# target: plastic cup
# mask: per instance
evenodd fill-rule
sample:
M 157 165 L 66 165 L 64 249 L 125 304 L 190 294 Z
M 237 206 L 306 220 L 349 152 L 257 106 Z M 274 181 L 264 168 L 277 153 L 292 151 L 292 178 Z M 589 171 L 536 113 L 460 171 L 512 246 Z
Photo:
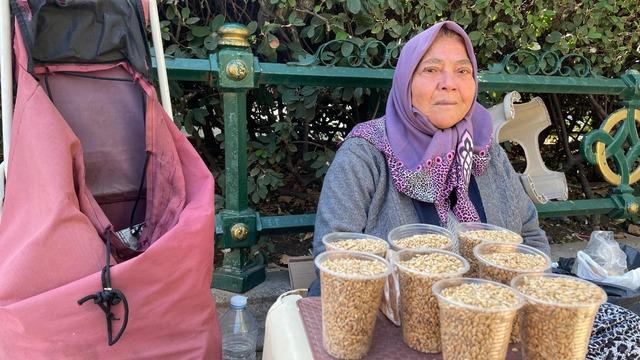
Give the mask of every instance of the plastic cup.
M 552 274 L 524 274 L 514 278 L 511 283 L 514 290 L 523 296 L 525 303 L 519 314 L 520 322 L 520 331 L 523 353 L 523 359 L 584 359 L 588 351 L 588 346 L 594 320 L 600 305 L 606 301 L 606 293 L 596 285 L 578 278 L 568 276 Z M 545 301 L 520 290 L 527 281 L 538 278 L 556 279 L 564 279 L 581 284 L 593 294 L 592 299 L 575 304 L 569 304 L 556 301 Z M 568 286 L 561 289 L 565 298 L 575 300 L 580 294 Z M 541 289 L 540 285 L 535 288 Z
M 395 228 L 388 233 L 388 240 L 392 249 L 396 251 L 413 248 L 438 249 L 447 251 L 456 252 L 457 248 L 457 241 L 451 232 L 444 228 L 438 226 L 427 224 L 407 224 Z M 448 238 L 449 243 L 440 247 L 428 246 L 406 247 L 396 243 L 401 240 L 415 235 L 440 235 Z
M 481 243 L 473 248 L 474 257 L 477 261 L 479 278 L 499 282 L 509 286 L 513 278 L 522 274 L 531 274 L 548 272 L 551 268 L 551 260 L 546 254 L 532 247 L 520 244 L 490 243 Z M 515 266 L 510 267 L 503 265 L 499 265 L 489 261 L 486 256 L 498 253 L 517 253 L 537 256 L 542 260 L 542 265 L 528 268 L 518 268 Z M 519 319 L 517 316 L 512 329 L 511 340 L 512 343 L 520 342 Z
M 380 305 L 384 283 L 391 270 L 389 263 L 383 258 L 373 255 L 359 252 L 339 251 L 328 251 L 317 256 L 315 260 L 316 267 L 320 270 L 322 311 L 323 339 L 324 349 L 331 355 L 340 359 L 360 359 L 366 355 L 370 347 L 378 309 Z M 372 275 L 358 275 L 339 272 L 329 270 L 324 264 L 327 260 L 348 259 L 367 260 L 384 264 L 385 271 Z
M 428 353 L 437 353 L 441 351 L 438 302 L 431 290 L 433 284 L 442 279 L 461 276 L 470 269 L 468 262 L 460 256 L 451 252 L 432 249 L 406 249 L 398 252 L 393 260 L 393 265 L 397 272 L 400 280 L 401 318 L 404 343 L 415 350 Z M 427 254 L 440 254 L 449 256 L 459 260 L 463 266 L 461 270 L 445 272 L 434 272 L 418 271 L 400 264 L 399 262 L 409 260 L 416 256 Z
M 443 359 L 471 359 L 504 360 L 506 357 L 513 320 L 523 304 L 522 298 L 515 293 L 509 286 L 495 282 L 481 279 L 463 278 L 443 279 L 434 284 L 432 290 L 438 300 L 442 349 Z M 466 304 L 444 296 L 443 291 L 450 287 L 461 285 L 466 283 L 473 284 L 491 284 L 510 291 L 514 293 L 518 299 L 517 303 L 511 306 L 488 308 Z
M 466 223 L 458 223 L 455 228 L 455 233 L 458 240 L 459 252 L 470 264 L 470 270 L 467 274 L 467 277 L 478 277 L 478 267 L 473 252 L 473 248 L 477 245 L 483 242 L 505 242 L 504 240 L 498 239 L 496 236 L 492 237 L 475 235 L 467 232 L 480 230 L 484 231 L 488 230 L 494 232 L 500 232 L 510 238 L 514 238 L 518 237 L 519 241 L 508 242 L 511 243 L 522 243 L 522 237 L 516 233 L 498 226 L 484 223 L 478 223 L 470 222 Z
M 378 237 L 366 234 L 347 232 L 331 232 L 322 237 L 322 241 L 327 251 L 355 251 L 369 253 L 385 258 L 389 245 L 386 241 Z M 335 243 L 347 240 L 368 240 L 372 242 L 366 245 L 361 243 L 356 248 L 342 248 L 336 245 Z

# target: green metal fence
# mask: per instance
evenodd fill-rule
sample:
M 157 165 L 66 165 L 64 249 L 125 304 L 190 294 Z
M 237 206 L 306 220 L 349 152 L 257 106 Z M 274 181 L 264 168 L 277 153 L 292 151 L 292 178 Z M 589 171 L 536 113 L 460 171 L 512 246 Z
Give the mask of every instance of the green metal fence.
M 260 261 L 250 260 L 248 248 L 255 244 L 260 234 L 313 231 L 314 214 L 278 216 L 262 216 L 248 207 L 247 180 L 247 133 L 246 100 L 247 92 L 262 85 L 389 88 L 392 82 L 394 55 L 397 59 L 398 49 L 388 49 L 383 46 L 385 52 L 382 61 L 373 64 L 366 56 L 369 45 L 360 46 L 360 52 L 350 59 L 351 66 L 334 66 L 329 48 L 321 47 L 316 55 L 294 64 L 261 63 L 253 55 L 247 42 L 248 32 L 244 26 L 237 24 L 226 24 L 219 30 L 220 40 L 218 49 L 208 60 L 176 59 L 166 61 L 169 77 L 175 80 L 205 81 L 218 88 L 222 97 L 224 116 L 226 187 L 226 207 L 217 215 L 216 224 L 217 246 L 230 250 L 225 253 L 223 263 L 214 273 L 214 287 L 242 293 L 265 279 L 265 266 Z M 599 166 L 606 180 L 614 185 L 608 197 L 601 199 L 554 201 L 537 206 L 540 217 L 553 216 L 606 214 L 612 217 L 635 217 L 638 211 L 640 199 L 634 196 L 630 185 L 640 178 L 640 170 L 634 168 L 640 149 L 636 122 L 640 120 L 640 88 L 640 73 L 631 70 L 614 79 L 592 76 L 588 60 L 574 55 L 561 56 L 553 53 L 538 54 L 522 51 L 507 56 L 501 64 L 479 73 L 479 91 L 490 90 L 500 92 L 515 91 L 535 93 L 596 94 L 616 95 L 621 98 L 625 107 L 611 115 L 604 121 L 602 127 L 587 134 L 581 144 L 582 154 L 590 164 Z M 514 55 L 529 57 L 527 65 L 523 66 L 516 63 Z M 614 162 L 617 174 L 607 166 L 607 158 Z

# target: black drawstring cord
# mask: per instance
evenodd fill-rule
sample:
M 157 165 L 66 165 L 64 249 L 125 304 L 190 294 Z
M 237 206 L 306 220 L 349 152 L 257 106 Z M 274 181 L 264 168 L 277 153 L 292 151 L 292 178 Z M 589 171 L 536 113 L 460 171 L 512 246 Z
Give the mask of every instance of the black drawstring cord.
M 100 307 L 105 314 L 107 323 L 108 345 L 112 346 L 119 340 L 126 328 L 128 321 L 129 310 L 128 303 L 124 294 L 120 290 L 111 288 L 110 271 L 110 253 L 110 236 L 107 234 L 105 242 L 106 246 L 106 264 L 101 273 L 101 281 L 103 290 L 91 295 L 86 296 L 77 301 L 78 305 L 82 305 L 87 301 L 91 300 Z M 111 306 L 119 304 L 121 301 L 124 307 L 124 318 L 120 329 L 114 339 L 113 334 L 112 320 L 119 320 L 111 311 Z

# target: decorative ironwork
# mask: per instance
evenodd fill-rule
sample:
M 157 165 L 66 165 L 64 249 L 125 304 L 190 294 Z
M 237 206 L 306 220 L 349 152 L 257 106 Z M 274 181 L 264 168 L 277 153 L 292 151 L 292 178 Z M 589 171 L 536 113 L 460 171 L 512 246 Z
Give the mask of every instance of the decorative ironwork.
M 248 48 L 250 45 L 248 41 L 249 31 L 244 25 L 236 23 L 228 23 L 220 27 L 218 31 L 220 38 L 217 45 L 230 46 L 243 47 Z
M 588 162 L 597 166 L 605 180 L 613 185 L 625 187 L 640 180 L 640 166 L 636 167 L 631 173 L 631 169 L 635 164 L 640 154 L 640 141 L 636 124 L 640 122 L 640 109 L 632 112 L 625 108 L 617 111 L 609 116 L 603 123 L 600 129 L 592 131 L 585 136 L 581 145 L 583 154 Z M 609 165 L 607 159 L 612 158 L 619 173 L 614 172 Z M 625 144 L 629 145 L 625 154 Z M 595 154 L 593 150 L 594 143 L 596 148 Z
M 331 66 L 365 67 L 374 69 L 381 68 L 395 68 L 400 54 L 400 51 L 404 43 L 386 44 L 378 40 L 370 40 L 365 42 L 358 39 L 345 39 L 343 40 L 333 40 L 321 45 L 313 55 L 300 56 L 298 62 L 291 62 L 287 65 L 304 66 L 320 65 Z
M 229 77 L 237 81 L 239 81 L 243 79 L 247 76 L 248 72 L 247 65 L 241 60 L 232 60 L 227 64 L 226 68 L 226 72 Z
M 585 77 L 594 76 L 591 63 L 587 58 L 581 55 L 573 53 L 564 55 L 551 51 L 540 52 L 527 50 L 518 50 L 516 52 L 506 55 L 501 62 L 489 66 L 488 72 L 500 74 L 516 74 L 556 76 L 570 76 Z
M 249 231 L 248 227 L 246 224 L 242 223 L 236 223 L 238 224 L 234 224 L 231 228 L 231 234 L 232 238 L 236 241 L 243 241 L 247 238 Z

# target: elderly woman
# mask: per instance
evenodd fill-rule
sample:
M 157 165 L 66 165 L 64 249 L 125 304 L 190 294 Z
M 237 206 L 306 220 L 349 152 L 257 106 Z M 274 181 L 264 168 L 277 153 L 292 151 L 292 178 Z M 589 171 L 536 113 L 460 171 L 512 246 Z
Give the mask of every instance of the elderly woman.
M 549 253 L 548 240 L 538 224 L 536 208 L 524 191 L 505 153 L 500 146 L 493 145 L 491 119 L 487 110 L 476 101 L 477 87 L 477 65 L 470 40 L 463 30 L 454 22 L 442 22 L 419 34 L 406 43 L 400 55 L 384 117 L 359 124 L 351 132 L 341 146 L 325 178 L 317 212 L 314 243 L 314 255 L 324 251 L 321 239 L 326 233 L 337 231 L 362 232 L 384 238 L 395 227 L 409 223 L 428 223 L 450 228 L 458 222 L 481 221 L 504 227 L 522 235 L 526 244 Z
M 540 229 L 535 206 L 525 192 L 504 151 L 492 141 L 491 118 L 486 109 L 475 101 L 478 87 L 476 58 L 469 38 L 462 28 L 453 22 L 447 21 L 435 25 L 408 41 L 402 50 L 393 79 L 384 117 L 359 124 L 350 133 L 342 144 L 325 178 L 317 211 L 313 249 L 314 257 L 325 250 L 321 238 L 329 232 L 341 231 L 366 233 L 385 239 L 391 229 L 409 223 L 429 223 L 451 228 L 458 222 L 480 221 L 500 226 L 522 235 L 525 244 L 549 254 L 549 245 L 544 231 Z M 598 349 L 604 349 L 601 343 L 620 340 L 629 349 L 633 346 L 622 336 L 617 339 L 606 335 L 613 330 L 605 321 L 615 313 L 626 318 L 633 315 L 620 308 L 609 305 L 599 313 L 593 337 L 600 335 Z M 319 294 L 319 280 L 310 287 L 310 296 Z M 635 344 L 636 355 L 640 357 L 640 351 Z M 633 340 L 637 343 L 639 338 L 637 334 Z

